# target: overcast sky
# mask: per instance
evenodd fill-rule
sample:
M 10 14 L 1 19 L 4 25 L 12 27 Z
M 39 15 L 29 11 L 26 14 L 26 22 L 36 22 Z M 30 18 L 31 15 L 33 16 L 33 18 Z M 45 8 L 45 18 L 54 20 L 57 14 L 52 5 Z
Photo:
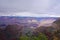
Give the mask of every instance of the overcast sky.
M 41 16 L 41 13 L 45 14 L 46 16 L 46 13 L 48 17 L 49 15 L 48 14 L 50 14 L 50 15 L 53 14 L 52 16 L 57 16 L 55 15 L 60 16 L 59 12 L 60 14 L 60 0 L 0 0 L 0 16 L 5 14 L 6 15 L 12 15 L 13 12 L 13 15 L 17 15 L 22 16 L 20 15 L 24 16 L 32 16 L 30 15 L 35 16 L 36 15 L 37 16 Z M 27 13 L 29 15 L 26 15 Z M 24 13 L 21 13 L 22 12 Z M 2 13 L 2 14 L 1 15 L 1 13 Z M 58 14 L 57 15 L 57 13 L 58 13 Z M 24 14 L 25 14 L 25 15 L 24 15 Z

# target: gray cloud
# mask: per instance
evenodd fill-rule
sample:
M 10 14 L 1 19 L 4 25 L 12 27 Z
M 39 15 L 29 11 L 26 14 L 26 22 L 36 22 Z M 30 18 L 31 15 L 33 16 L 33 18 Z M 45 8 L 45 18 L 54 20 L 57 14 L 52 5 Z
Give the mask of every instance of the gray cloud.
M 33 0 L 0 0 L 0 12 L 6 12 L 10 11 L 11 12 L 15 12 L 16 11 L 17 12 L 22 11 L 26 11 L 30 10 L 31 5 L 32 1 Z
M 5 14 L 10 13 L 14 13 L 12 12 L 18 13 L 18 11 L 20 15 L 21 13 L 19 12 L 26 12 L 39 13 L 37 15 L 40 13 L 49 13 L 47 14 L 54 13 L 52 14 L 56 13 L 60 13 L 60 8 L 59 10 L 60 6 L 60 0 L 0 0 L 0 16 L 2 12 L 2 14 L 7 13 Z

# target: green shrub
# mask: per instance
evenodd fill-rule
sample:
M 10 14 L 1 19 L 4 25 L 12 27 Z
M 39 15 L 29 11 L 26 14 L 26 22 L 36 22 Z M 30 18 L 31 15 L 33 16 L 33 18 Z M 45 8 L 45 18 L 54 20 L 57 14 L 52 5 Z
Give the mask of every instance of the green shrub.
M 46 37 L 47 36 L 41 33 L 37 36 L 35 36 L 35 35 L 30 37 L 28 36 L 22 36 L 21 35 L 20 40 L 48 40 L 48 38 Z
M 33 40 L 48 40 L 48 38 L 43 34 L 41 33 L 37 36 L 33 36 L 32 39 Z
M 29 37 L 27 36 L 22 36 L 21 35 L 20 40 L 29 40 Z

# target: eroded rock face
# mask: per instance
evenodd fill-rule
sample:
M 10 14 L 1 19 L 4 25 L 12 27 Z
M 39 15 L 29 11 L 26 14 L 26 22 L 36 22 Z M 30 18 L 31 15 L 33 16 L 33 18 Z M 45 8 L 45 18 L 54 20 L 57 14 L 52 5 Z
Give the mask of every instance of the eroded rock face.
M 52 23 L 56 25 L 55 26 L 59 31 L 60 29 L 60 18 L 58 19 L 57 20 Z
M 18 38 L 21 34 L 22 36 L 23 26 L 15 24 L 11 25 L 9 25 L 6 27 L 6 31 L 7 35 L 11 38 Z

